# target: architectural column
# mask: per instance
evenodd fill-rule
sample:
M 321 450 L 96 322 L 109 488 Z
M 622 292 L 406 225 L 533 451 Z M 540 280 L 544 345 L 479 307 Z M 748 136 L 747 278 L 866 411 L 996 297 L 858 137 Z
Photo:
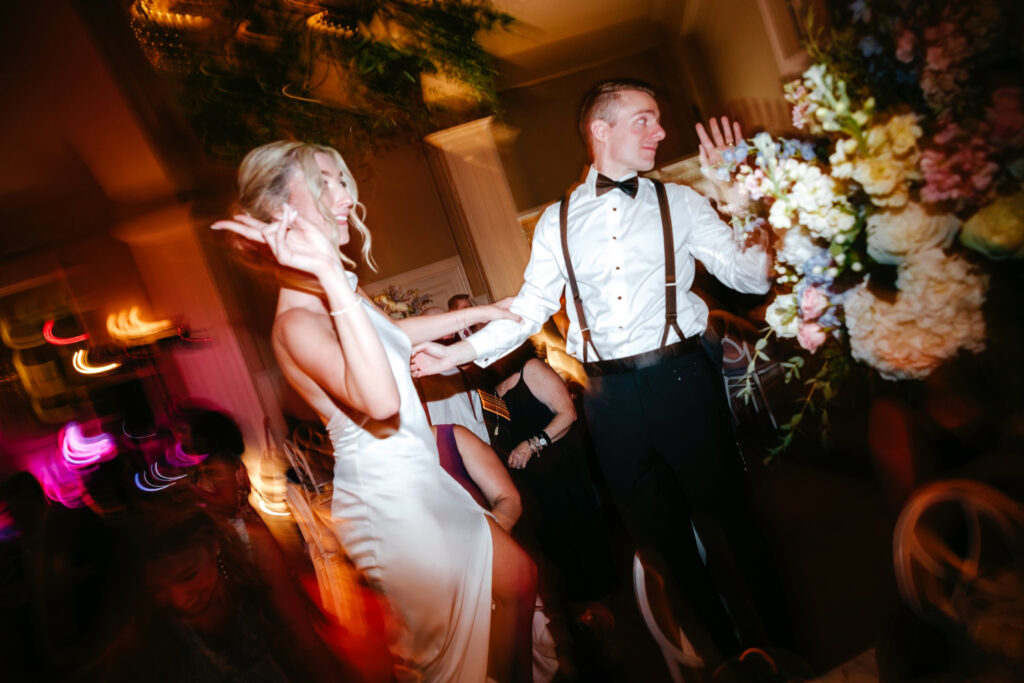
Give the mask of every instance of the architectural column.
M 129 245 L 157 317 L 183 316 L 189 327 L 212 341 L 174 350 L 173 357 L 188 391 L 188 398 L 208 401 L 226 410 L 237 420 L 245 438 L 248 454 L 258 454 L 264 451 L 264 415 L 270 416 L 276 433 L 283 434 L 283 419 L 265 369 L 250 367 L 243 349 L 245 331 L 237 331 L 232 326 L 222 298 L 213 279 L 196 232 L 196 225 L 188 205 L 176 205 L 123 224 L 114 231 L 114 236 Z
M 458 247 L 471 282 L 481 279 L 492 301 L 516 294 L 522 283 L 522 275 L 529 257 L 529 245 L 518 219 L 518 212 L 493 135 L 493 117 L 487 117 L 428 135 L 425 140 L 435 152 L 433 165 L 439 187 L 447 207 Z

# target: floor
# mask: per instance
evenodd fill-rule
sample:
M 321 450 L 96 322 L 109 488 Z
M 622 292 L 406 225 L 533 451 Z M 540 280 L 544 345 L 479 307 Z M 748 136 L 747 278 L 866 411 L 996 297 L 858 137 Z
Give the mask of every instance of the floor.
M 893 521 L 873 480 L 863 472 L 843 471 L 831 464 L 783 459 L 749 477 L 754 508 L 777 557 L 796 633 L 797 651 L 779 655 L 796 669 L 818 676 L 833 672 L 828 681 L 871 681 L 870 651 L 899 603 L 891 568 L 891 533 Z M 622 531 L 614 526 L 611 541 L 617 551 L 618 587 L 604 602 L 615 618 L 615 625 L 609 634 L 574 628 L 576 676 L 559 678 L 555 680 L 668 682 L 672 679 L 659 649 L 645 627 L 635 603 L 631 580 L 632 552 Z M 309 582 L 313 570 L 303 554 L 301 537 L 291 518 L 274 517 L 268 520 L 298 572 Z M 852 661 L 855 678 L 846 678 L 841 666 Z M 707 672 L 691 673 L 687 680 L 711 680 Z

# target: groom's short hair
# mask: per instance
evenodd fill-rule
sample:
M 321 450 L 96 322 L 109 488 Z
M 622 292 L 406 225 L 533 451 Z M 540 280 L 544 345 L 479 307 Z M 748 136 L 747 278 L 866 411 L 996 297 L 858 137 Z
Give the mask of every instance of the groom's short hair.
M 642 80 L 630 78 L 618 78 L 601 81 L 586 91 L 581 99 L 578 110 L 578 131 L 584 144 L 589 148 L 590 137 L 589 132 L 589 123 L 595 119 L 601 119 L 610 125 L 614 125 L 615 113 L 615 105 L 619 98 L 619 93 L 626 91 L 637 91 L 642 92 L 652 97 L 656 97 L 656 92 L 653 86 Z

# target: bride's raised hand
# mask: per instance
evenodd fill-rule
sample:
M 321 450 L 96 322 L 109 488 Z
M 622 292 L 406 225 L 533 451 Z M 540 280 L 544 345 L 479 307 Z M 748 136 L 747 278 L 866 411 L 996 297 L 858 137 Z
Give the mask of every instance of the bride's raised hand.
M 284 204 L 277 220 L 268 224 L 245 214 L 236 215 L 233 220 L 217 221 L 212 228 L 230 230 L 250 240 L 266 244 L 279 264 L 317 277 L 340 265 L 340 256 L 337 247 L 332 244 L 325 234 L 288 204 Z

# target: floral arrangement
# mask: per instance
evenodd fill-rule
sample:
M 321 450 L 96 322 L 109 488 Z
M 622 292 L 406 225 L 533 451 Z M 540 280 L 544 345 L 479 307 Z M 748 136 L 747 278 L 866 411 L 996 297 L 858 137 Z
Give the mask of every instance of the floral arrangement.
M 766 311 L 767 335 L 793 339 L 808 354 L 816 354 L 821 362 L 798 412 L 783 427 L 782 448 L 786 448 L 806 411 L 821 412 L 827 429 L 827 405 L 854 360 L 867 364 L 887 380 L 920 379 L 961 351 L 978 352 L 985 348 L 986 328 L 982 310 L 989 282 L 985 259 L 1024 258 L 1024 107 L 1020 79 L 1024 58 L 1014 35 L 1014 4 L 998 0 L 962 1 L 858 0 L 837 10 L 833 25 L 847 28 L 814 34 L 808 50 L 817 63 L 784 88 L 801 139 L 777 139 L 763 132 L 724 151 L 720 164 L 703 171 L 713 179 L 730 181 L 749 201 L 732 219 L 742 229 L 767 223 L 775 233 L 777 246 L 775 295 Z M 789 379 L 800 377 L 804 354 L 782 363 Z M 766 339 L 758 342 L 757 353 L 765 360 Z
M 432 298 L 428 295 L 420 295 L 419 290 L 415 288 L 402 290 L 394 286 L 388 286 L 385 291 L 373 297 L 372 302 L 393 319 L 401 319 L 420 315 L 426 306 L 432 302 Z

